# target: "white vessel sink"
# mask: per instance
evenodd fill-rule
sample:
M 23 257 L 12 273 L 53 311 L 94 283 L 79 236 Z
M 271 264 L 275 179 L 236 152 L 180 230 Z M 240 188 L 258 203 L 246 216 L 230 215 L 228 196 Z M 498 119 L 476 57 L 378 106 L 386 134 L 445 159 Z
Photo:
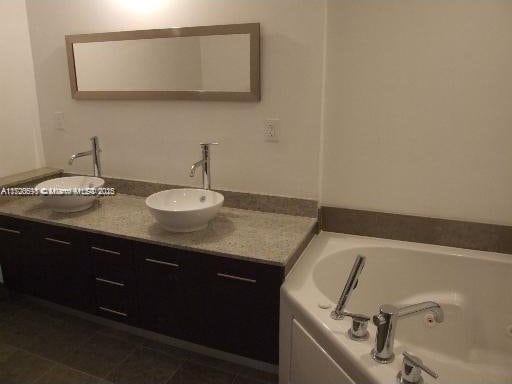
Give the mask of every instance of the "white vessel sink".
M 103 187 L 105 181 L 100 178 L 88 176 L 71 176 L 51 179 L 38 184 L 35 188 L 40 193 L 40 197 L 44 203 L 55 212 L 77 212 L 87 209 L 93 205 L 97 198 L 96 194 L 92 193 L 95 189 Z M 77 189 L 81 189 L 83 194 L 74 193 Z
M 174 232 L 191 232 L 200 230 L 206 228 L 209 221 L 214 218 L 222 206 L 224 199 L 223 195 L 215 191 L 200 189 L 173 189 L 171 190 L 166 190 L 150 195 L 146 200 L 146 204 L 151 213 L 159 224 L 166 230 Z

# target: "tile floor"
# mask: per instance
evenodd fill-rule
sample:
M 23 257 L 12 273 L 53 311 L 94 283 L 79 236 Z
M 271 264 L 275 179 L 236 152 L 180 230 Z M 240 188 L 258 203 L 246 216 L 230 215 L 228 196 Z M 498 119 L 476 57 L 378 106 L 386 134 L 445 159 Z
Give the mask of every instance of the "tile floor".
M 100 325 L 35 304 L 21 298 L 2 298 L 0 302 L 0 384 L 107 384 L 111 383 L 128 384 L 260 384 L 277 383 L 278 376 L 177 348 L 139 337 L 111 328 Z

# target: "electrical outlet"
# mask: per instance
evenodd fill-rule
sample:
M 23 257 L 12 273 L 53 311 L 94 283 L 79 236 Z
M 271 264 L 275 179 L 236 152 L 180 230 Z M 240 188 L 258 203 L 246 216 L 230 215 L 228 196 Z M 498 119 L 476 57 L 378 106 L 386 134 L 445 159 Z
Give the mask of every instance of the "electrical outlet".
M 278 119 L 267 119 L 265 122 L 264 130 L 264 134 L 265 138 L 266 141 L 275 142 L 279 141 L 279 126 L 280 120 Z
M 55 111 L 57 112 L 54 112 L 54 127 L 56 131 L 65 131 L 65 125 L 64 116 L 64 112 L 59 111 Z

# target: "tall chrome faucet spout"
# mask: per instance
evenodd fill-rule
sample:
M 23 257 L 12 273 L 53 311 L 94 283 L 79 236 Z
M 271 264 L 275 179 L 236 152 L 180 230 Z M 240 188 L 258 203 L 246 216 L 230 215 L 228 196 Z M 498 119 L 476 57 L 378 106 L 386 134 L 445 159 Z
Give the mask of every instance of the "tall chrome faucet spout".
M 337 305 L 335 309 L 331 313 L 331 317 L 337 320 L 341 319 L 345 316 L 344 309 L 349 299 L 352 292 L 357 286 L 358 282 L 358 278 L 364 267 L 366 258 L 364 256 L 358 255 L 356 258 L 350 273 L 340 297 Z
M 196 169 L 204 164 L 204 160 L 200 160 L 198 161 L 192 165 L 189 175 L 190 177 L 194 177 L 195 175 Z
M 380 363 L 388 364 L 394 360 L 394 353 L 393 348 L 397 322 L 400 318 L 405 318 L 428 311 L 432 311 L 434 315 L 434 320 L 438 323 L 444 322 L 444 311 L 438 303 L 432 301 L 428 301 L 411 305 L 401 308 L 388 304 L 380 306 L 379 313 L 373 317 L 373 321 L 377 328 L 377 332 L 375 340 L 375 346 L 371 353 L 373 359 Z
M 88 151 L 81 152 L 74 154 L 69 158 L 68 163 L 70 165 L 72 165 L 75 159 L 82 157 L 91 155 L 93 162 L 93 172 L 94 176 L 101 177 L 101 167 L 100 156 L 101 150 L 99 146 L 99 140 L 97 136 L 90 138 L 91 142 L 92 149 Z
M 75 159 L 82 157 L 88 156 L 92 154 L 92 150 L 87 151 L 74 154 L 71 156 L 68 162 L 69 165 L 72 165 Z
M 211 180 L 210 157 L 210 145 L 218 145 L 218 143 L 201 143 L 202 155 L 202 159 L 198 161 L 193 164 L 190 170 L 189 176 L 194 178 L 196 169 L 200 166 L 202 167 L 202 173 L 203 189 L 211 189 Z

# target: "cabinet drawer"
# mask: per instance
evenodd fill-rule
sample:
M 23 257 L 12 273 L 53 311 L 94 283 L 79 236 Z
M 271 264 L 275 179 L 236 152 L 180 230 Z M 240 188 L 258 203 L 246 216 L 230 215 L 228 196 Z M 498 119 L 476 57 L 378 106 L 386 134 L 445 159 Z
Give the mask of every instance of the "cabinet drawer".
M 284 278 L 283 270 L 280 267 L 258 263 L 221 257 L 204 255 L 208 257 L 207 264 L 208 275 L 210 280 L 212 279 L 220 284 L 230 284 L 234 287 L 246 287 L 247 289 L 266 290 L 273 291 L 281 285 Z
M 128 287 L 113 284 L 100 280 L 96 280 L 95 284 L 96 304 L 96 313 L 101 316 L 104 317 L 119 321 L 133 324 L 135 321 L 135 303 Z
M 85 242 L 84 236 L 80 232 L 61 227 L 53 226 L 44 224 L 40 224 L 36 226 L 35 233 L 36 231 L 38 239 L 47 245 L 61 246 L 68 245 L 75 245 L 84 244 Z
M 3 238 L 15 238 L 20 235 L 24 234 L 27 230 L 29 226 L 29 223 L 25 221 L 5 216 L 0 216 L 0 236 L 3 240 Z
M 132 263 L 132 256 L 130 250 L 130 244 L 126 241 L 114 238 L 101 236 L 93 236 L 89 242 L 89 251 L 92 257 L 93 269 L 95 277 L 115 282 L 121 284 L 128 284 L 134 280 L 134 269 Z

